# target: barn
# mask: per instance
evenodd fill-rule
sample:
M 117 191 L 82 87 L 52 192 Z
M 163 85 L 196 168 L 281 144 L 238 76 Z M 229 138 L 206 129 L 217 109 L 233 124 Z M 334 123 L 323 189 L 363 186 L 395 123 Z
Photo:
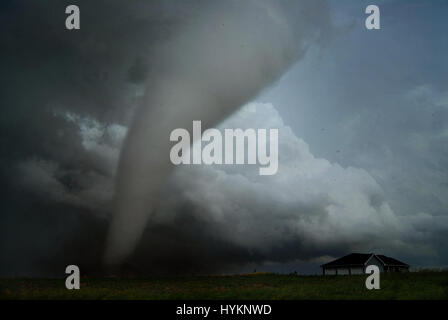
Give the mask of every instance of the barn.
M 341 275 L 364 274 L 367 266 L 371 265 L 375 265 L 379 267 L 380 272 L 408 272 L 410 266 L 407 264 L 393 258 L 382 255 L 378 255 L 373 253 L 352 253 L 345 256 L 325 264 L 321 265 L 323 275 Z

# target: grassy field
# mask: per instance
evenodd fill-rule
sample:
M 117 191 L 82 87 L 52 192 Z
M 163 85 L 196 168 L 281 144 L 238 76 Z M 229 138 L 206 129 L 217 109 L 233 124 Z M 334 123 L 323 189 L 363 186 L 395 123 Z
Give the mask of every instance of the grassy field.
M 259 274 L 224 276 L 203 276 L 148 278 L 82 278 L 80 290 L 66 290 L 65 285 L 65 279 L 0 279 L 0 299 L 157 299 L 280 299 L 322 299 L 326 300 L 343 299 L 397 299 L 401 300 L 416 299 L 448 299 L 448 272 L 419 272 L 419 273 L 385 274 L 381 276 L 381 290 L 367 290 L 364 283 L 367 276 L 308 276 L 265 274 Z

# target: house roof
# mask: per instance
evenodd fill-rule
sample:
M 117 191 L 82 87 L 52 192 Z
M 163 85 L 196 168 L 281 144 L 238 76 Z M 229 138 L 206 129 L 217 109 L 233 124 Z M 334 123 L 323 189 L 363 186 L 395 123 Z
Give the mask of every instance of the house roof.
M 372 253 L 365 254 L 361 253 L 352 253 L 350 254 L 342 257 L 338 259 L 332 261 L 328 263 L 322 265 L 322 267 L 341 266 L 345 266 L 349 265 L 353 266 L 358 265 L 364 265 L 367 261 L 372 255 Z
M 371 257 L 374 256 L 385 266 L 401 266 L 408 267 L 410 266 L 400 261 L 393 258 L 382 255 L 376 255 L 372 253 L 352 253 L 350 254 L 325 264 L 321 265 L 321 267 L 326 267 L 349 266 L 364 266 Z
M 383 264 L 383 265 L 388 266 L 405 266 L 409 267 L 409 265 L 398 260 L 393 258 L 382 255 L 376 255 Z

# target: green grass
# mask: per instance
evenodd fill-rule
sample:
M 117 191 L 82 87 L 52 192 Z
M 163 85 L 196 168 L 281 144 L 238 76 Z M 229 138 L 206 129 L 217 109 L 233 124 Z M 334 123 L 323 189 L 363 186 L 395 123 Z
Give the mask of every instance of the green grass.
M 204 276 L 141 278 L 82 278 L 80 290 L 66 290 L 65 285 L 65 279 L 16 279 L 6 278 L 0 279 L 0 299 L 154 299 L 158 300 L 171 299 L 290 299 L 322 299 L 326 300 L 343 299 L 381 299 L 390 300 L 429 299 L 448 299 L 448 272 L 421 272 L 417 273 L 389 274 L 381 274 L 381 290 L 367 290 L 364 283 L 367 276 L 307 276 L 263 274 L 224 276 Z

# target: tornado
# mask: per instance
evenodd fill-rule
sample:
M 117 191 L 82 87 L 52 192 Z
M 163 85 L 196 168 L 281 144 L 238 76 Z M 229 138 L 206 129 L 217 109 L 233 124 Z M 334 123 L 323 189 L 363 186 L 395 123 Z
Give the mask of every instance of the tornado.
M 258 1 L 208 1 L 187 21 L 182 21 L 173 35 L 154 50 L 148 60 L 150 74 L 144 99 L 136 111 L 121 152 L 116 181 L 114 211 L 109 230 L 104 259 L 107 266 L 119 266 L 131 256 L 159 202 L 161 190 L 173 167 L 170 161 L 169 154 L 172 144 L 169 139 L 171 131 L 177 128 L 190 128 L 193 120 L 201 120 L 203 130 L 216 125 L 277 80 L 295 63 L 303 57 L 310 46 L 320 42 L 327 37 L 329 28 L 329 9 L 326 1 Z

